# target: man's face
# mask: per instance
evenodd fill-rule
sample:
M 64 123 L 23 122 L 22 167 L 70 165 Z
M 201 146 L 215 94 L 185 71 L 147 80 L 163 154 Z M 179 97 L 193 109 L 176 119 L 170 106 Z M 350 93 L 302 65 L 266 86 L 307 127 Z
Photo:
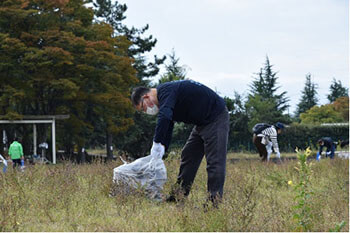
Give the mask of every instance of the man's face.
M 279 134 L 283 133 L 282 132 L 282 129 L 278 129 L 277 132 Z
M 147 109 L 147 108 L 150 104 L 150 98 L 147 94 L 143 96 L 142 95 L 141 100 L 138 106 L 136 106 L 136 109 L 139 111 L 141 111 L 145 113 Z

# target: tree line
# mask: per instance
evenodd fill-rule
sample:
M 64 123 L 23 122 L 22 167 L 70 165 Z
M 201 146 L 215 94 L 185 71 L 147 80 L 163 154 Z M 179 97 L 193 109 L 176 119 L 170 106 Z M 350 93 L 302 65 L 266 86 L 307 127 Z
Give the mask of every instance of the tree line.
M 291 115 L 287 110 L 289 106 L 289 99 L 285 91 L 278 93 L 279 88 L 277 72 L 273 71 L 273 66 L 267 56 L 266 61 L 260 71 L 255 76 L 249 86 L 249 91 L 246 97 L 234 91 L 234 98 L 224 97 L 227 106 L 230 114 L 230 122 L 229 149 L 235 151 L 250 150 L 255 150 L 252 140 L 252 127 L 257 123 L 263 122 L 273 124 L 279 121 L 289 126 L 284 131 L 284 135 L 281 135 L 281 149 L 285 151 L 294 151 L 295 147 L 304 148 L 308 146 L 316 146 L 317 140 L 322 137 L 329 136 L 336 140 L 344 140 L 348 138 L 349 124 L 331 126 L 322 126 L 322 123 L 349 123 L 349 104 L 348 89 L 342 85 L 341 81 L 334 79 L 330 85 L 328 97 L 329 103 L 324 105 L 318 106 L 317 90 L 317 84 L 311 81 L 311 74 L 306 74 L 304 87 L 301 91 L 301 96 L 295 112 Z M 177 124 L 174 131 L 173 142 L 176 146 L 180 146 L 185 143 L 186 137 L 190 133 L 191 127 L 183 124 Z
M 152 35 L 146 36 L 148 24 L 141 28 L 127 27 L 123 22 L 127 6 L 116 1 L 106 0 L 53 0 L 49 1 L 29 0 L 7 0 L 0 3 L 0 118 L 15 120 L 27 115 L 54 115 L 65 114 L 70 115 L 69 119 L 57 123 L 57 133 L 58 147 L 64 150 L 67 154 L 72 155 L 76 145 L 78 153 L 77 160 L 84 163 L 85 158 L 82 148 L 100 147 L 105 146 L 107 157 L 111 160 L 114 147 L 134 157 L 145 156 L 151 145 L 155 122 L 155 118 L 134 111 L 130 101 L 130 92 L 133 87 L 141 85 L 153 87 L 162 82 L 188 78 L 185 66 L 180 65 L 174 51 L 170 54 L 150 59 L 145 55 L 156 46 L 157 40 Z M 256 123 L 262 121 L 269 123 L 279 121 L 289 124 L 293 122 L 302 123 L 315 123 L 323 121 L 314 118 L 324 112 L 329 116 L 331 111 L 336 113 L 325 122 L 339 122 L 348 117 L 344 109 L 347 102 L 337 97 L 349 96 L 340 81 L 333 80 L 330 95 L 331 107 L 317 106 L 316 87 L 308 77 L 295 118 L 285 113 L 289 100 L 285 91 L 277 95 L 277 73 L 273 71 L 270 61 L 266 57 L 266 64 L 257 74 L 250 86 L 250 93 L 246 97 L 234 92 L 234 99 L 224 97 L 231 114 L 231 138 L 248 138 L 250 128 Z M 23 125 L 13 126 L 0 126 L 7 131 L 10 139 L 14 134 L 21 135 L 26 155 L 31 153 L 31 140 L 32 128 Z M 181 143 L 192 128 L 188 125 L 177 124 L 174 130 L 174 145 Z M 47 141 L 50 136 L 48 126 L 38 125 L 39 142 Z M 161 75 L 157 84 L 151 82 L 156 75 Z M 164 74 L 159 74 L 161 65 L 165 65 L 166 70 Z

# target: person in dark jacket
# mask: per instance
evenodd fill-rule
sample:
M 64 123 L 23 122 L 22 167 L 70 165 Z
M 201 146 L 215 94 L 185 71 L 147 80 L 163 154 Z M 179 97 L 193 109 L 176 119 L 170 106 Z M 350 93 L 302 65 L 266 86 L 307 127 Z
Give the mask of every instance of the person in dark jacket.
M 324 137 L 318 140 L 319 147 L 320 145 L 319 151 L 317 157 L 321 156 L 323 148 L 326 147 L 326 157 L 328 157 L 329 156 L 332 160 L 334 157 L 336 145 L 330 137 Z
M 203 157 L 206 156 L 208 177 L 207 184 L 207 188 L 209 195 L 209 199 L 214 202 L 222 198 L 226 171 L 226 161 L 227 145 L 229 129 L 229 115 L 224 100 L 212 90 L 204 85 L 191 80 L 181 80 L 161 84 L 156 88 L 138 87 L 133 90 L 131 98 L 132 102 L 136 109 L 151 115 L 158 115 L 151 153 L 152 154 L 158 153 L 161 157 L 170 145 L 174 122 L 182 122 L 195 125 L 182 151 L 180 167 L 176 187 L 172 191 L 166 201 L 173 202 L 178 201 L 180 195 L 188 196 L 193 182 Z
M 349 145 L 349 139 L 344 139 L 346 140 L 342 140 L 340 144 L 341 148 L 343 148 Z

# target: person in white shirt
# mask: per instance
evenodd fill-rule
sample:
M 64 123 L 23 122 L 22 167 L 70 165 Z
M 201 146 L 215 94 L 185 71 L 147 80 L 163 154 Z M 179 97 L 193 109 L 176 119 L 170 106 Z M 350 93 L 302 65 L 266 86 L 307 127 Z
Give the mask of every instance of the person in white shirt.
M 264 129 L 260 132 L 258 133 L 254 133 L 253 137 L 253 141 L 258 150 L 260 157 L 262 157 L 262 161 L 269 161 L 272 153 L 272 148 L 273 148 L 276 155 L 279 159 L 281 161 L 280 157 L 281 157 L 278 145 L 277 136 L 277 135 L 281 133 L 284 128 L 284 124 L 277 122 L 276 124 Z

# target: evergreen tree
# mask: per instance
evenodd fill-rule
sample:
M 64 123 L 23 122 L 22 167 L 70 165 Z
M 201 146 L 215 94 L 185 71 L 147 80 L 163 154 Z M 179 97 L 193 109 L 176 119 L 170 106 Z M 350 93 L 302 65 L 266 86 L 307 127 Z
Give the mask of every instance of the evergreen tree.
M 330 102 L 330 103 L 334 102 L 337 98 L 346 96 L 350 96 L 348 94 L 348 88 L 344 87 L 339 79 L 337 82 L 335 78 L 334 77 L 331 85 L 330 88 L 330 94 L 326 96 Z
M 279 94 L 276 93 L 280 87 L 277 87 L 277 73 L 273 71 L 268 57 L 266 57 L 266 62 L 264 67 L 260 71 L 257 78 L 255 78 L 250 86 L 250 93 L 247 100 L 246 105 L 246 109 L 248 114 L 249 120 L 249 128 L 252 128 L 253 125 L 259 122 L 271 123 L 275 123 L 277 121 L 286 122 L 286 123 L 290 121 L 290 117 L 283 112 L 289 107 L 288 102 L 289 100 L 286 96 L 287 92 L 283 92 Z
M 251 89 L 249 97 L 257 95 L 261 96 L 262 101 L 273 100 L 275 103 L 275 107 L 276 111 L 280 111 L 281 112 L 285 111 L 290 106 L 287 104 L 289 100 L 286 96 L 287 92 L 285 91 L 280 94 L 275 93 L 281 87 L 277 87 L 277 73 L 272 70 L 273 65 L 271 65 L 268 57 L 266 57 L 266 62 L 264 67 L 260 69 L 260 73 L 257 73 L 258 77 L 254 80 L 250 86 Z
M 311 78 L 311 74 L 307 74 L 306 76 L 306 80 L 305 84 L 299 104 L 298 104 L 296 112 L 296 116 L 299 117 L 300 114 L 305 112 L 311 108 L 312 107 L 316 105 L 318 100 L 316 96 L 317 94 L 317 87 L 315 83 L 312 83 Z
M 170 61 L 169 63 L 165 65 L 165 70 L 166 68 L 165 74 L 162 75 L 159 81 L 159 84 L 162 83 L 177 80 L 183 80 L 187 77 L 186 76 L 187 71 L 185 66 L 180 66 L 179 63 L 180 58 L 177 58 L 174 50 L 172 50 L 171 54 L 168 54 Z

